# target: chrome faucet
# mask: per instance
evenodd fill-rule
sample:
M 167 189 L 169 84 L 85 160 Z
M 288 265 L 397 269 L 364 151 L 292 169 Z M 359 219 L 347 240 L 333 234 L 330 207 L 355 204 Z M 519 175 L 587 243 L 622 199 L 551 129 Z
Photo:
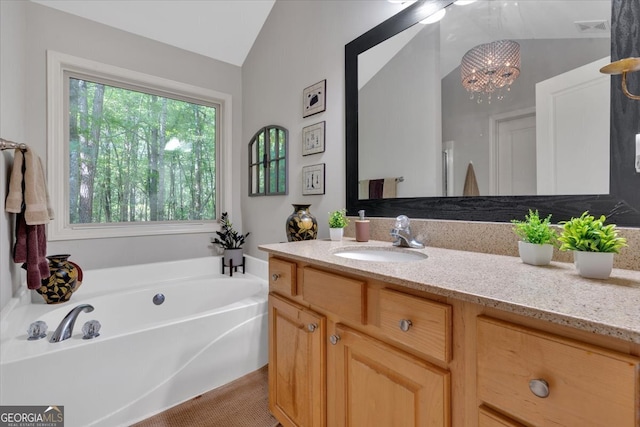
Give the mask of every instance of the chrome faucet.
M 409 218 L 405 215 L 401 215 L 396 218 L 396 221 L 394 227 L 390 233 L 392 237 L 396 239 L 393 243 L 393 246 L 414 248 L 419 249 L 424 248 L 424 244 L 416 239 L 412 234 L 409 224 Z
M 51 337 L 49 341 L 53 343 L 62 341 L 67 339 L 71 337 L 74 325 L 77 318 L 81 312 L 91 312 L 95 309 L 92 305 L 88 304 L 80 304 L 71 310 L 63 319 Z

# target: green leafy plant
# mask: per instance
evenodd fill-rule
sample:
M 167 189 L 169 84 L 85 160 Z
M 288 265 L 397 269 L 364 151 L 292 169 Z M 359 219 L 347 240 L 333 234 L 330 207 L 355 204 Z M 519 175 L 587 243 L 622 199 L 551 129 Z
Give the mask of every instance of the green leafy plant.
M 539 216 L 538 210 L 535 211 L 529 210 L 528 215 L 525 215 L 525 221 L 515 220 L 510 221 L 514 224 L 513 230 L 522 240 L 522 241 L 534 244 L 555 244 L 557 236 L 556 232 L 551 225 L 551 214 L 542 220 Z
M 245 240 L 250 234 L 249 232 L 243 235 L 234 230 L 231 222 L 229 219 L 227 212 L 223 212 L 219 221 L 221 225 L 221 231 L 216 231 L 217 237 L 212 240 L 212 243 L 220 245 L 224 249 L 238 249 L 242 247 L 245 242 Z
M 618 231 L 615 224 L 604 225 L 606 218 L 603 214 L 597 219 L 586 211 L 578 218 L 571 218 L 571 220 L 561 222 L 563 230 L 558 240 L 562 243 L 560 250 L 569 250 L 591 252 L 609 252 L 618 253 L 622 247 L 627 246 L 625 238 L 618 236 Z
M 346 209 L 341 209 L 329 213 L 329 217 L 328 222 L 330 228 L 345 228 L 349 224 L 349 220 L 346 216 Z

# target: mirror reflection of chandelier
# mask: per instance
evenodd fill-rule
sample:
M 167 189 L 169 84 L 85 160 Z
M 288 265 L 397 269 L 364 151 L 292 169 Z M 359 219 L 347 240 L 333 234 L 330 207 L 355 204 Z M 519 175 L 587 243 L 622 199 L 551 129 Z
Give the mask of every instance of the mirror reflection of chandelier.
M 497 91 L 497 99 L 501 101 L 504 97 L 502 89 L 510 90 L 510 86 L 520 74 L 520 46 L 517 42 L 509 40 L 499 40 L 493 42 L 479 45 L 468 51 L 463 57 L 461 63 L 461 74 L 462 84 L 467 91 L 471 93 L 470 99 L 476 98 L 478 103 L 482 102 L 484 95 L 491 102 L 492 94 Z

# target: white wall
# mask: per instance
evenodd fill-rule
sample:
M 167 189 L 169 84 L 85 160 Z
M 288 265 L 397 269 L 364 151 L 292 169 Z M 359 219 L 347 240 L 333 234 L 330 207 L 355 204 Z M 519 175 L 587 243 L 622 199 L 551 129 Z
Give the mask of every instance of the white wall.
M 240 67 L 214 60 L 30 2 L 13 2 L 1 1 L 2 17 L 0 64 L 2 64 L 0 137 L 26 142 L 39 153 L 46 165 L 46 50 L 48 49 L 230 94 L 233 98 L 233 122 L 232 161 L 234 185 L 232 206 L 222 207 L 234 214 L 234 225 L 242 226 L 239 195 L 247 187 L 240 187 L 243 163 L 241 168 L 242 126 L 242 87 Z M 70 253 L 73 260 L 86 269 L 206 256 L 215 253 L 210 244 L 211 233 L 196 234 L 48 242 L 48 253 Z M 4 215 L 4 208 L 0 226 L 3 235 L 0 243 L 1 297 L 0 305 L 4 306 L 22 279 L 10 259 L 10 244 L 13 227 L 13 215 Z M 4 152 L 2 166 L 3 202 L 6 195 L 6 177 L 8 173 L 11 154 Z
M 402 176 L 405 180 L 397 185 L 397 197 L 425 197 L 442 195 L 441 160 L 442 141 L 441 128 L 440 32 L 437 25 L 428 25 L 411 40 L 359 90 L 359 170 L 359 180 Z
M 25 67 L 26 2 L 0 1 L 0 137 L 14 141 L 24 141 L 26 122 L 26 104 L 24 94 L 26 90 Z M 13 263 L 12 258 L 13 232 L 15 215 L 4 213 L 4 203 L 8 186 L 7 180 L 13 161 L 13 150 L 1 151 L 0 168 L 0 186 L 2 197 L 0 219 L 0 307 L 4 306 L 18 288 L 24 277 L 18 265 Z
M 242 193 L 243 222 L 252 234 L 248 239 L 247 252 L 256 257 L 266 258 L 266 254 L 256 249 L 258 244 L 286 241 L 285 226 L 286 218 L 293 212 L 292 203 L 310 203 L 312 213 L 317 217 L 319 225 L 319 238 L 328 238 L 327 212 L 345 207 L 344 104 L 344 45 L 399 11 L 400 5 L 377 0 L 300 1 L 277 1 L 242 68 L 243 92 L 243 136 L 242 161 L 244 166 L 248 162 L 247 142 L 260 127 L 270 124 L 282 125 L 289 130 L 289 192 L 288 196 L 247 197 L 248 177 L 243 166 Z M 302 89 L 324 79 L 327 80 L 327 106 L 325 112 L 302 119 Z M 326 152 L 302 158 L 301 151 L 302 127 L 326 120 Z M 302 196 L 301 166 L 326 163 L 326 195 Z

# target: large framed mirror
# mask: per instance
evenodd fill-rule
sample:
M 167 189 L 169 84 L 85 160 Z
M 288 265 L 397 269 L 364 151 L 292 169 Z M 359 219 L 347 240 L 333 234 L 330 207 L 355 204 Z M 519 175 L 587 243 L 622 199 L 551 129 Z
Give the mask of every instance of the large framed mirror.
M 347 210 L 350 214 L 364 208 L 368 216 L 392 217 L 401 214 L 417 218 L 448 219 L 503 222 L 523 216 L 529 208 L 552 214 L 554 221 L 566 220 L 587 210 L 595 214 L 606 214 L 619 225 L 640 227 L 640 176 L 635 169 L 635 139 L 640 130 L 640 102 L 628 99 L 620 92 L 620 76 L 602 75 L 598 68 L 623 57 L 640 56 L 638 29 L 631 24 L 640 17 L 640 5 L 620 0 L 548 1 L 543 9 L 538 2 L 480 0 L 475 2 L 455 2 L 448 0 L 421 0 L 346 45 L 345 50 Z M 488 57 L 504 64 L 498 72 L 480 73 Z M 445 10 L 442 20 L 427 25 L 420 22 Z M 635 78 L 630 87 L 640 88 L 640 78 Z

